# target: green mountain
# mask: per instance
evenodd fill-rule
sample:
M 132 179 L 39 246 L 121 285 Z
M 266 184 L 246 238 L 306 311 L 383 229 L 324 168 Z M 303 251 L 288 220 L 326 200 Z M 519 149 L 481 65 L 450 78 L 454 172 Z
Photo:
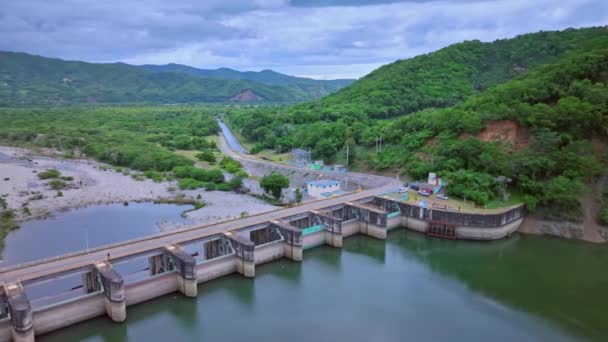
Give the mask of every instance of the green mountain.
M 421 180 L 433 171 L 447 181 L 449 195 L 471 200 L 480 205 L 497 205 L 506 188 L 532 211 L 540 207 L 545 217 L 578 220 L 582 217 L 578 200 L 586 184 L 606 172 L 608 161 L 608 33 L 605 27 L 526 35 L 511 40 L 485 44 L 475 42 L 459 44 L 429 55 L 388 65 L 339 92 L 313 104 L 300 104 L 287 109 L 231 109 L 229 119 L 246 138 L 259 142 L 255 149 L 304 147 L 312 149 L 314 157 L 344 164 L 345 146 L 349 146 L 350 162 L 360 168 L 393 170 Z M 499 52 L 508 47 L 511 53 L 508 58 L 495 58 L 496 63 L 480 65 L 474 57 L 471 64 L 448 64 L 450 71 L 440 61 L 433 61 L 483 55 L 486 62 L 488 53 L 478 53 L 482 47 L 498 56 L 507 55 Z M 400 110 L 388 111 L 384 90 L 396 92 Z M 599 215 L 602 222 L 608 225 L 608 189 L 605 189 L 605 207 Z M 443 93 L 446 89 L 438 79 L 442 79 L 448 84 L 462 84 L 463 88 L 454 88 L 454 93 Z M 403 69 L 409 77 L 419 77 L 419 85 L 395 71 Z M 379 136 L 383 142 L 381 152 L 374 148 Z M 377 95 L 357 93 L 358 89 L 367 89 Z M 388 119 L 375 119 L 375 117 L 408 114 Z M 513 61 L 518 61 L 517 67 L 527 69 L 514 72 Z M 446 107 L 450 102 L 458 102 L 454 106 Z M 419 106 L 422 110 L 411 112 Z M 422 61 L 429 62 L 424 68 Z
M 437 172 L 450 183 L 449 191 L 452 195 L 469 198 L 479 204 L 484 205 L 499 197 L 502 190 L 495 177 L 503 176 L 510 180 L 509 189 L 519 194 L 531 211 L 542 204 L 545 216 L 563 219 L 580 220 L 582 216 L 578 199 L 584 188 L 584 184 L 605 173 L 608 158 L 608 39 L 608 35 L 587 42 L 581 49 L 565 55 L 554 62 L 531 71 L 524 76 L 494 87 L 451 108 L 421 111 L 398 119 L 385 126 L 382 131 L 389 146 L 384 152 L 369 160 L 381 167 L 402 167 L 415 178 L 426 176 L 430 172 Z
M 162 103 L 231 102 L 282 102 L 291 103 L 319 98 L 325 91 L 309 91 L 297 86 L 273 84 L 267 84 L 245 79 L 233 79 L 203 78 L 184 73 L 174 72 L 152 72 L 139 67 L 120 63 L 105 64 L 89 63 L 48 58 L 21 53 L 0 52 L 0 105 L 4 106 L 82 103 Z
M 334 92 L 354 82 L 356 80 L 348 79 L 324 80 L 318 80 L 307 78 L 291 76 L 279 73 L 272 70 L 263 70 L 259 72 L 247 71 L 243 72 L 227 68 L 211 69 L 200 69 L 184 65 L 176 64 L 167 64 L 165 65 L 142 65 L 141 67 L 147 70 L 155 72 L 177 72 L 205 78 L 240 80 L 249 80 L 268 85 L 281 85 L 298 87 L 303 91 L 313 93 L 317 96 L 324 96 Z
M 499 84 L 521 75 L 540 65 L 554 61 L 565 53 L 577 49 L 590 39 L 608 35 L 608 28 L 604 27 L 581 29 L 570 29 L 562 31 L 533 33 L 487 43 L 476 41 L 469 41 L 449 46 L 438 51 L 385 65 L 376 70 L 349 86 L 317 102 L 297 106 L 301 110 L 309 110 L 326 113 L 333 116 L 340 115 L 365 115 L 370 118 L 388 118 L 410 113 L 427 108 L 447 107 L 458 103 L 470 96 L 483 91 L 494 85 Z

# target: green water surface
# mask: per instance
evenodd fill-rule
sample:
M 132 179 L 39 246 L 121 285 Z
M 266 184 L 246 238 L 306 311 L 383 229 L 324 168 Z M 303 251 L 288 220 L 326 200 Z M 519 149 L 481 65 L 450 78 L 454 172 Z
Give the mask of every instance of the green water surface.
M 387 242 L 359 235 L 346 239 L 343 249 L 320 247 L 305 251 L 302 264 L 283 259 L 257 267 L 255 280 L 246 279 L 238 275 L 232 275 L 199 285 L 199 296 L 194 300 L 175 294 L 127 308 L 127 323 L 117 324 L 103 316 L 50 334 L 37 337 L 39 341 L 358 341 L 572 341 L 587 340 L 608 341 L 608 251 L 606 246 L 519 235 L 507 240 L 487 243 L 439 240 L 400 229 L 390 233 Z

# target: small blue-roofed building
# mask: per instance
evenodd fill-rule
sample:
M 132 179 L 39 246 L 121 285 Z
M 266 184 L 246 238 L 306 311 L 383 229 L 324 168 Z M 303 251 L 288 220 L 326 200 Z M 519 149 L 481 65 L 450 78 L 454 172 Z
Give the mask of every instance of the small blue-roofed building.
M 319 198 L 328 197 L 328 193 L 330 195 L 334 193 L 339 193 L 341 190 L 341 182 L 333 180 L 321 180 L 319 181 L 312 181 L 306 182 L 306 187 L 308 195 L 315 198 Z

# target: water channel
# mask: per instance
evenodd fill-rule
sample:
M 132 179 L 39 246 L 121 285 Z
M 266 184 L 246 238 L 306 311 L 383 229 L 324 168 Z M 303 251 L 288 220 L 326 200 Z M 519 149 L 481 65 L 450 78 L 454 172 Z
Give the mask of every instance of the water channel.
M 400 229 L 390 233 L 387 242 L 363 236 L 347 238 L 343 249 L 320 247 L 306 251 L 302 263 L 280 260 L 259 266 L 253 281 L 234 274 L 201 285 L 197 299 L 190 299 L 174 294 L 128 308 L 128 318 L 125 324 L 114 324 L 105 316 L 38 337 L 38 341 L 234 341 L 238 340 L 343 341 L 462 341 L 571 341 L 584 339 L 601 341 L 608 338 L 608 320 L 604 312 L 608 305 L 608 254 L 606 246 L 520 235 L 508 240 L 486 243 L 441 240 Z M 14 263 L 83 247 L 85 229 L 89 229 L 90 247 L 156 232 L 154 222 L 159 219 L 178 219 L 183 206 L 141 204 L 96 206 L 57 214 L 58 218 L 28 222 L 6 239 L 5 263 Z

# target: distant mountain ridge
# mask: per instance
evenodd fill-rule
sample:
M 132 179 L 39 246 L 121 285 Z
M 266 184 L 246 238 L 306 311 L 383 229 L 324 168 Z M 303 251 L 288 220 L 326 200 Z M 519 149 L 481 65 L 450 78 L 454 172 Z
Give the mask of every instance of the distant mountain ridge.
M 153 72 L 175 72 L 184 73 L 205 78 L 232 79 L 243 79 L 250 80 L 269 85 L 285 85 L 298 83 L 319 84 L 329 85 L 333 88 L 340 88 L 348 85 L 354 82 L 354 79 L 318 80 L 314 79 L 287 75 L 268 69 L 257 72 L 253 71 L 239 71 L 229 68 L 207 69 L 202 69 L 180 64 L 171 63 L 162 65 L 141 65 L 140 67 Z
M 230 69 L 218 69 L 219 73 L 224 73 L 229 76 L 221 77 L 217 72 L 211 77 L 203 77 L 195 74 L 196 68 L 181 66 L 175 70 L 150 70 L 144 67 L 120 63 L 90 63 L 78 61 L 68 61 L 22 53 L 0 51 L 0 106 L 15 106 L 83 103 L 198 103 L 247 102 L 292 103 L 317 99 L 339 89 L 342 85 L 343 80 L 333 81 L 320 81 L 283 75 L 272 71 L 256 73 L 242 73 L 243 77 L 238 77 L 239 71 L 223 72 Z M 250 79 L 252 74 L 258 75 L 263 82 Z
M 239 71 L 227 68 L 211 69 L 200 69 L 186 65 L 176 64 L 166 64 L 164 65 L 141 65 L 140 67 L 146 70 L 157 73 L 166 72 L 175 72 L 208 79 L 241 80 L 248 80 L 271 86 L 285 86 L 293 88 L 295 91 L 310 95 L 314 98 L 320 98 L 335 92 L 349 85 L 356 80 L 353 79 L 320 80 L 286 75 L 268 69 L 257 72 L 253 71 Z

